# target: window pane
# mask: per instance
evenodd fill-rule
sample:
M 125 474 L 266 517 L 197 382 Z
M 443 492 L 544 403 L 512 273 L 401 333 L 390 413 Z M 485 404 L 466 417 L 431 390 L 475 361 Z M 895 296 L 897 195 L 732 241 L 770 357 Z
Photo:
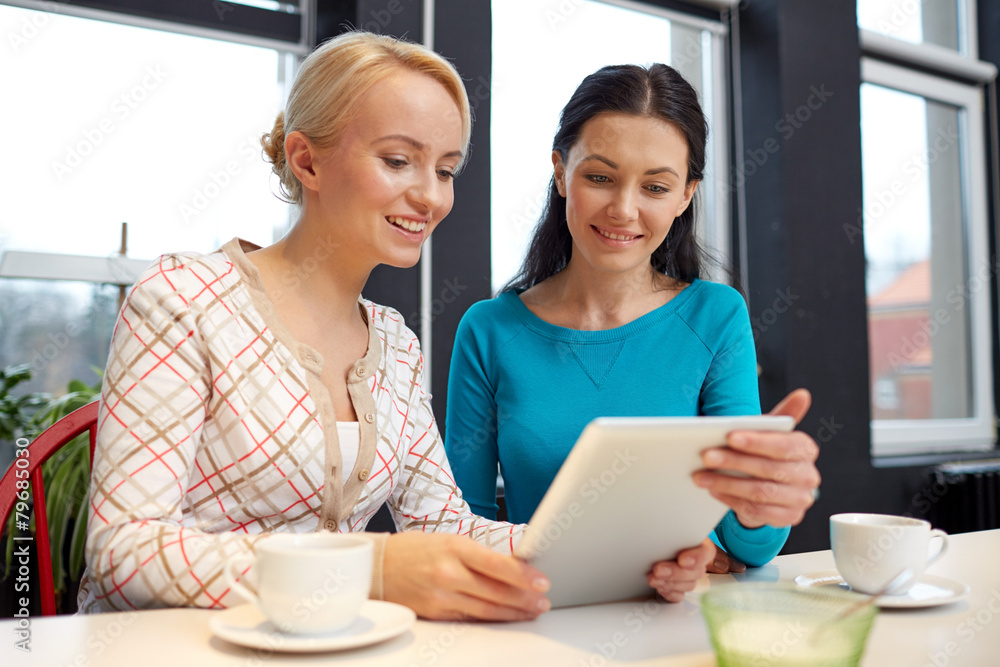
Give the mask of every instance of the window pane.
M 0 106 L 0 121 L 5 128 L 18 128 L 4 137 L 9 155 L 17 157 L 0 163 L 0 178 L 11 194 L 0 203 L 0 248 L 105 256 L 119 249 L 120 222 L 129 222 L 129 256 L 149 259 L 169 250 L 211 250 L 236 235 L 267 244 L 286 223 L 288 208 L 270 193 L 270 171 L 260 156 L 259 135 L 270 128 L 284 96 L 279 74 L 284 55 L 274 50 L 0 5 L 0 25 L 14 27 L 0 56 L 0 67 L 10 103 Z
M 858 0 L 857 5 L 858 24 L 860 28 L 872 31 L 911 43 L 929 43 L 964 52 L 966 44 L 959 31 L 961 4 L 965 0 Z
M 583 78 L 606 65 L 667 63 L 678 69 L 699 93 L 711 127 L 710 140 L 724 141 L 727 135 L 713 116 L 715 96 L 711 57 L 711 33 L 658 16 L 590 0 L 496 0 L 492 3 L 493 57 L 491 112 L 491 156 L 492 178 L 491 205 L 492 279 L 494 288 L 500 288 L 519 268 L 531 234 L 541 215 L 552 174 L 551 145 L 558 124 L 559 113 Z M 714 195 L 717 181 L 711 160 L 699 189 L 699 231 L 706 246 L 715 249 L 721 246 L 715 225 L 723 222 Z M 713 226 L 707 230 L 705 220 L 710 220 Z
M 966 261 L 961 148 L 960 142 L 961 120 L 959 108 L 872 84 L 861 85 L 864 196 L 863 225 L 867 272 L 872 417 L 879 420 L 964 418 L 973 416 L 970 310 L 971 273 Z
M 93 368 L 104 369 L 118 308 L 119 288 L 109 285 L 61 281 L 44 281 L 0 279 L 0 367 L 31 363 L 33 377 L 30 382 L 19 385 L 15 390 L 16 394 L 44 391 L 59 395 L 65 393 L 68 382 L 77 378 L 89 385 L 97 383 L 100 378 Z

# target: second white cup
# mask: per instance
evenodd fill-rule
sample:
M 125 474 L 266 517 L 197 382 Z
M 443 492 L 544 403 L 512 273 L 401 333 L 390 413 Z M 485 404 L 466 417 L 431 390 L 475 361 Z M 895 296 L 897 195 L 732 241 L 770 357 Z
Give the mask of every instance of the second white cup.
M 246 599 L 256 603 L 264 614 L 280 631 L 292 634 L 329 634 L 345 629 L 356 619 L 370 592 L 373 546 L 370 541 L 355 536 L 323 532 L 299 534 L 289 533 L 276 534 L 260 540 L 255 547 L 255 554 L 232 557 L 225 566 L 225 576 L 235 592 Z M 256 595 L 236 580 L 234 569 L 242 570 L 253 563 L 252 580 L 257 590 Z
M 891 593 L 904 594 L 919 578 L 928 566 L 943 555 L 947 548 L 947 535 L 944 531 L 932 528 L 930 523 L 924 520 L 901 516 L 860 513 L 847 513 L 830 516 L 831 547 L 837 570 L 854 591 L 871 594 L 879 592 L 903 571 L 909 570 L 913 575 Z M 937 543 L 933 549 L 931 544 L 932 539 Z

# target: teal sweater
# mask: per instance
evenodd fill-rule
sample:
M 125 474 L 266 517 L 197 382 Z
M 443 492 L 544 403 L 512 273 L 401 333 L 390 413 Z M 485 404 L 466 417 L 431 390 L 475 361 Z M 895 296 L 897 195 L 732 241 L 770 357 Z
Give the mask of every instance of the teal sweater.
M 498 464 L 503 481 L 509 521 L 527 523 L 585 425 L 598 416 L 674 416 L 759 414 L 755 350 L 749 319 L 742 297 L 729 286 L 696 280 L 665 305 L 621 327 L 593 332 L 553 326 L 534 315 L 513 291 L 471 306 L 458 327 L 450 370 L 445 438 L 447 454 L 457 483 L 475 513 L 495 519 Z M 790 529 L 742 527 L 731 510 L 713 531 L 712 539 L 736 558 L 749 565 L 762 565 L 779 553 Z

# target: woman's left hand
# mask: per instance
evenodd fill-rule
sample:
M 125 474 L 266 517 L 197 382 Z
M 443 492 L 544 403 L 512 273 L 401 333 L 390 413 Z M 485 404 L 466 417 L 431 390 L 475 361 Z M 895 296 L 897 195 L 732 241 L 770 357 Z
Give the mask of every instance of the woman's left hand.
M 716 545 L 714 560 L 707 565 L 707 573 L 712 574 L 742 573 L 746 571 L 746 565 L 731 556 L 721 548 Z
M 728 436 L 728 447 L 708 449 L 701 456 L 706 469 L 695 473 L 694 480 L 697 485 L 708 489 L 712 495 L 732 508 L 741 524 L 749 528 L 767 525 L 781 527 L 798 524 L 814 501 L 821 478 L 815 464 L 820 449 L 811 437 L 799 430 L 791 433 L 735 431 Z M 790 415 L 798 423 L 810 408 L 811 396 L 806 389 L 798 389 L 792 392 L 771 411 L 771 415 Z M 711 471 L 720 470 L 742 472 L 750 477 L 739 477 Z
M 707 538 L 697 547 L 681 551 L 673 561 L 661 561 L 654 564 L 647 576 L 647 581 L 665 601 L 675 603 L 683 600 L 685 593 L 694 589 L 699 579 L 704 576 L 710 564 L 716 559 L 717 546 Z

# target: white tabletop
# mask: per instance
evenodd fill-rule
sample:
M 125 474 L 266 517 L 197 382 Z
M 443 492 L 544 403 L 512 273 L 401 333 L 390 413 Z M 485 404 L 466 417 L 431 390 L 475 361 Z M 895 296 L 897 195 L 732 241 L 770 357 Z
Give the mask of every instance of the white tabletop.
M 563 665 L 600 667 L 613 664 L 683 666 L 711 666 L 715 664 L 697 600 L 706 588 L 739 579 L 748 580 L 793 580 L 796 576 L 834 568 L 830 551 L 780 556 L 770 564 L 744 575 L 708 575 L 686 601 L 675 605 L 642 600 L 555 610 L 532 622 L 509 624 L 459 623 L 418 621 L 411 630 L 382 644 L 342 652 L 311 654 L 274 653 L 236 646 L 213 636 L 207 624 L 214 611 L 180 609 L 30 619 L 31 653 L 14 649 L 15 620 L 0 621 L 0 665 L 144 667 L 192 665 L 280 666 L 321 663 L 342 665 L 439 667 Z M 985 667 L 1000 664 L 1000 529 L 952 536 L 949 551 L 927 573 L 970 584 L 971 594 L 959 602 L 933 608 L 882 610 L 875 622 L 862 664 L 868 667 Z

